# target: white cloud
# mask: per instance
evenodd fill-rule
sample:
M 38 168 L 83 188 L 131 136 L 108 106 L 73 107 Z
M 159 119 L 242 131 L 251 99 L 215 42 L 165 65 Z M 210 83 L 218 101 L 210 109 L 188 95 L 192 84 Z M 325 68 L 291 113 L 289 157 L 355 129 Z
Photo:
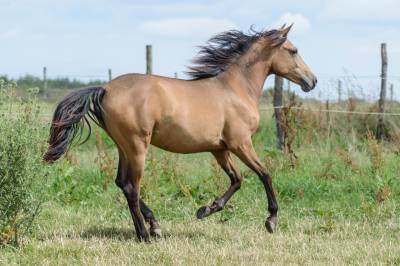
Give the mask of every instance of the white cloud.
M 232 29 L 236 28 L 235 23 L 230 20 L 226 19 L 218 19 L 203 17 L 196 18 L 176 18 L 153 20 L 149 20 L 142 23 L 139 27 L 140 30 L 146 33 L 158 35 L 185 35 L 185 36 L 197 34 L 210 34 Z
M 308 19 L 304 16 L 301 14 L 293 14 L 289 12 L 288 12 L 286 13 L 285 13 L 273 24 L 275 28 L 280 28 L 283 24 L 289 25 L 293 23 L 294 23 L 292 30 L 293 34 L 298 34 L 300 35 L 306 33 L 310 28 L 310 23 Z
M 19 30 L 15 29 L 11 29 L 7 30 L 3 32 L 0 31 L 0 39 L 6 39 L 16 37 L 19 32 Z
M 240 3 L 236 6 L 231 10 L 230 11 L 230 15 L 234 17 L 242 17 L 254 19 L 257 18 L 261 18 L 266 21 L 270 16 L 269 16 L 267 8 L 264 6 L 244 5 L 240 5 Z
M 321 11 L 320 17 L 324 19 L 334 19 L 365 21 L 377 21 L 382 22 L 390 20 L 400 20 L 400 2 L 397 0 L 332 0 L 326 3 L 325 8 Z

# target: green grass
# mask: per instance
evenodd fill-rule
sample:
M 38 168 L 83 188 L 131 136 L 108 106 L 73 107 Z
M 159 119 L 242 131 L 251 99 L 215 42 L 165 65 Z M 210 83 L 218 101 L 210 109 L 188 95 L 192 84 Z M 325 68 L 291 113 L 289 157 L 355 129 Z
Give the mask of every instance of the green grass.
M 234 265 L 341 264 L 371 265 L 382 264 L 400 264 L 400 159 L 396 142 L 379 144 L 373 139 L 347 134 L 328 133 L 323 129 L 299 129 L 294 150 L 298 158 L 296 166 L 291 168 L 288 156 L 274 149 L 274 131 L 271 113 L 263 115 L 261 127 L 254 140 L 258 154 L 271 173 L 279 204 L 279 222 L 276 234 L 267 234 L 264 224 L 267 215 L 265 192 L 257 177 L 239 162 L 244 178 L 243 186 L 233 197 L 223 211 L 200 221 L 195 218 L 197 208 L 211 202 L 228 187 L 228 179 L 215 163 L 210 154 L 176 155 L 154 148 L 150 151 L 146 166 L 146 174 L 142 182 L 142 195 L 159 220 L 164 236 L 150 244 L 140 243 L 136 240 L 130 215 L 123 195 L 113 183 L 113 178 L 100 171 L 94 136 L 88 143 L 73 150 L 68 160 L 64 159 L 52 166 L 52 176 L 44 180 L 42 189 L 36 193 L 45 193 L 48 199 L 42 206 L 42 212 L 36 221 L 33 233 L 22 240 L 20 248 L 7 247 L 0 249 L 0 264 L 26 264 L 63 265 L 80 264 L 183 265 Z M 102 135 L 110 157 L 115 158 L 116 154 L 111 142 Z M 103 185 L 106 181 L 110 184 L 105 192 Z

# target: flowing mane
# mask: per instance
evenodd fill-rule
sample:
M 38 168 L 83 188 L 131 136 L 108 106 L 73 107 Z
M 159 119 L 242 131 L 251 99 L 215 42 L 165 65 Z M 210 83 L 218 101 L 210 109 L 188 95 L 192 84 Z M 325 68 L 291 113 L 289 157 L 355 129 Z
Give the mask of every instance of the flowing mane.
M 186 73 L 193 79 L 201 79 L 216 76 L 224 71 L 239 58 L 248 51 L 252 44 L 254 43 L 262 37 L 268 38 L 272 41 L 279 38 L 279 30 L 260 31 L 256 31 L 251 28 L 248 34 L 237 30 L 232 30 L 220 33 L 208 40 L 206 45 L 199 47 L 200 49 L 196 58 L 192 61 L 193 65 L 188 67 L 190 69 Z

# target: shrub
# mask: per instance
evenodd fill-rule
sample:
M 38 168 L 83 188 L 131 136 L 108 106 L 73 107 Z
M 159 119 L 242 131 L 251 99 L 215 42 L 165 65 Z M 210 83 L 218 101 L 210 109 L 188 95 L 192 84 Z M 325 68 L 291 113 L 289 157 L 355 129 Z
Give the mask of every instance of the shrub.
M 23 101 L 15 96 L 15 84 L 11 84 L 0 80 L 0 246 L 12 244 L 11 245 L 17 246 L 21 237 L 27 234 L 32 227 L 32 222 L 39 211 L 43 193 L 36 191 L 40 188 L 43 189 L 47 168 L 41 163 L 42 147 L 44 142 L 40 135 L 44 136 L 43 131 L 44 128 L 40 126 L 39 107 L 34 99 L 34 95 L 37 90 L 30 90 L 31 96 L 28 100 Z

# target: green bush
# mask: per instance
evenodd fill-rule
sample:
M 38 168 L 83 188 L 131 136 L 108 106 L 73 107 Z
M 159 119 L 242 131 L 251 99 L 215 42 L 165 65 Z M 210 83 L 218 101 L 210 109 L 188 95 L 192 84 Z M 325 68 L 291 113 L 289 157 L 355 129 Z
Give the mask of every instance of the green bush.
M 34 98 L 35 90 L 31 90 L 31 97 L 27 100 L 23 101 L 15 96 L 15 84 L 9 84 L 0 79 L 0 246 L 7 245 L 18 245 L 20 239 L 29 232 L 32 227 L 32 223 L 40 208 L 40 204 L 43 200 L 42 196 L 44 193 L 39 191 L 46 185 L 45 180 L 47 168 L 42 162 L 41 157 L 44 143 L 43 135 L 45 137 L 42 119 L 39 115 L 39 107 Z

